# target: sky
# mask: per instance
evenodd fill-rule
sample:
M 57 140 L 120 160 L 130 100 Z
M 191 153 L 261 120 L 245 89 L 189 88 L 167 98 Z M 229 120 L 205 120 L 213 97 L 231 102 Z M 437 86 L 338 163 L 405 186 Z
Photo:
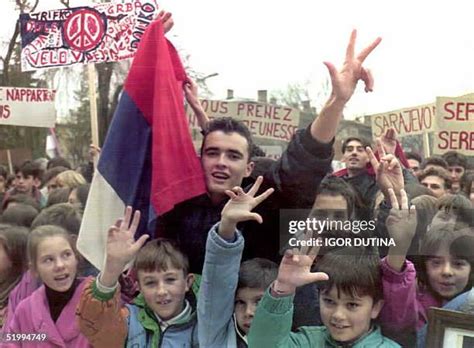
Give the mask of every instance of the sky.
M 320 104 L 322 100 L 317 100 L 318 92 L 329 75 L 322 61 L 329 61 L 341 67 L 352 28 L 358 29 L 356 51 L 362 49 L 378 36 L 382 37 L 382 42 L 368 58 L 365 65 L 372 70 L 375 80 L 374 92 L 366 95 L 361 84 L 348 105 L 345 113 L 347 118 L 376 113 L 434 102 L 437 96 L 456 96 L 474 92 L 474 36 L 472 32 L 472 17 L 474 2 L 467 0 L 452 0 L 448 2 L 411 0 L 386 1 L 364 0 L 353 1 L 347 0 L 316 1 L 304 0 L 281 1 L 257 0 L 224 1 L 213 0 L 161 0 L 159 6 L 173 13 L 175 25 L 168 36 L 177 47 L 190 55 L 190 63 L 194 69 L 206 75 L 218 73 L 216 77 L 208 78 L 207 83 L 216 99 L 225 98 L 227 89 L 233 89 L 236 97 L 247 98 L 256 98 L 257 90 L 265 89 L 269 91 L 284 90 L 288 84 L 307 83 L 313 104 Z M 11 34 L 15 18 L 12 14 L 13 5 L 6 0 L 2 0 L 0 7 L 0 40 L 7 40 Z M 58 0 L 40 0 L 39 10 L 61 8 Z M 73 6 L 88 5 L 90 1 L 70 0 Z

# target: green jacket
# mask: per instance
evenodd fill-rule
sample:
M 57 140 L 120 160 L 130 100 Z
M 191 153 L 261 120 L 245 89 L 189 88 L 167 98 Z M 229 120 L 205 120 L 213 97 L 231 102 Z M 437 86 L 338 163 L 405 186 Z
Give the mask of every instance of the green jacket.
M 258 305 L 248 336 L 248 347 L 267 348 L 293 348 L 300 347 L 304 348 L 317 347 L 343 347 L 340 342 L 333 340 L 325 326 L 311 327 L 302 327 L 295 333 L 291 332 L 292 319 L 293 315 L 293 300 L 294 296 L 276 298 L 270 295 L 269 290 L 267 290 Z M 380 328 L 376 326 L 374 330 L 367 335 L 362 337 L 357 341 L 352 343 L 349 347 L 354 348 L 394 348 L 401 347 L 397 343 L 381 335 Z

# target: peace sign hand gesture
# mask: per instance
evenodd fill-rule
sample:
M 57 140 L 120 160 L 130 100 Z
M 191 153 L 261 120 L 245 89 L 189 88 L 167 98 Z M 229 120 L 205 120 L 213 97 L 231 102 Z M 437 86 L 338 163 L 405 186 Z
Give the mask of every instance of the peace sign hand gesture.
M 221 213 L 221 222 L 219 228 L 219 234 L 225 239 L 231 239 L 235 231 L 237 223 L 250 220 L 254 220 L 260 223 L 263 222 L 262 217 L 257 213 L 251 212 L 254 208 L 270 196 L 274 192 L 274 188 L 270 188 L 258 196 L 255 196 L 263 181 L 263 177 L 259 176 L 255 183 L 249 191 L 245 193 L 242 188 L 237 186 L 230 190 L 226 190 L 225 193 L 231 198 L 224 207 Z
M 390 199 L 388 191 L 389 187 L 393 189 L 397 197 L 400 201 L 400 192 L 404 187 L 404 182 L 402 169 L 400 164 L 396 157 L 392 154 L 386 154 L 384 147 L 379 138 L 376 142 L 378 152 L 380 156 L 380 162 L 375 156 L 371 148 L 367 147 L 366 150 L 368 154 L 371 164 L 375 171 L 377 183 L 385 197 L 386 201 Z
M 372 91 L 374 82 L 370 71 L 362 66 L 362 65 L 367 57 L 378 45 L 381 41 L 380 36 L 356 56 L 354 52 L 356 39 L 357 35 L 357 31 L 354 29 L 351 34 L 350 40 L 346 50 L 346 56 L 342 68 L 338 71 L 332 63 L 328 62 L 324 62 L 329 72 L 332 84 L 332 95 L 344 103 L 350 99 L 354 92 L 358 81 L 361 80 L 365 83 L 365 91 L 367 92 Z

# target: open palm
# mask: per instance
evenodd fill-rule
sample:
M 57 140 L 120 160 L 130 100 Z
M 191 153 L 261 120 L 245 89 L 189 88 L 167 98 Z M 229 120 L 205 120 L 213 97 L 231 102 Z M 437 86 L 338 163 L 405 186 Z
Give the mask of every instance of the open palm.
M 128 206 L 126 209 L 124 218 L 118 220 L 114 225 L 109 228 L 108 232 L 106 249 L 107 251 L 107 260 L 118 265 L 124 266 L 132 260 L 138 251 L 143 245 L 149 236 L 145 235 L 141 236 L 137 241 L 134 240 L 134 236 L 140 221 L 140 212 L 136 210 L 131 222 L 132 212 L 132 207 Z

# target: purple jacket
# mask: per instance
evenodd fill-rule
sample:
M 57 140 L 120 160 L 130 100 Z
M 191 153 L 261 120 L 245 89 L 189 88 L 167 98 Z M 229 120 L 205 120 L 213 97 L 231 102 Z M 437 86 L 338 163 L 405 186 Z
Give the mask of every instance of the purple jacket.
M 421 291 L 417 288 L 416 271 L 413 263 L 407 260 L 400 273 L 392 269 L 384 258 L 381 262 L 384 300 L 384 305 L 378 318 L 380 323 L 385 327 L 391 330 L 399 331 L 406 330 L 417 330 L 427 323 L 427 311 L 429 307 L 442 307 L 443 303 L 427 291 Z
M 41 343 L 37 341 L 33 342 L 23 341 L 21 345 L 6 345 L 6 347 L 45 348 L 56 348 L 60 347 L 65 348 L 73 348 L 92 347 L 85 336 L 80 333 L 78 324 L 76 322 L 75 312 L 85 283 L 83 280 L 76 289 L 72 298 L 64 308 L 55 324 L 51 317 L 45 291 L 44 285 L 38 289 L 30 296 L 21 302 L 17 307 L 12 319 L 11 317 L 4 333 L 33 333 L 38 334 L 43 333 L 47 335 L 47 339 Z

